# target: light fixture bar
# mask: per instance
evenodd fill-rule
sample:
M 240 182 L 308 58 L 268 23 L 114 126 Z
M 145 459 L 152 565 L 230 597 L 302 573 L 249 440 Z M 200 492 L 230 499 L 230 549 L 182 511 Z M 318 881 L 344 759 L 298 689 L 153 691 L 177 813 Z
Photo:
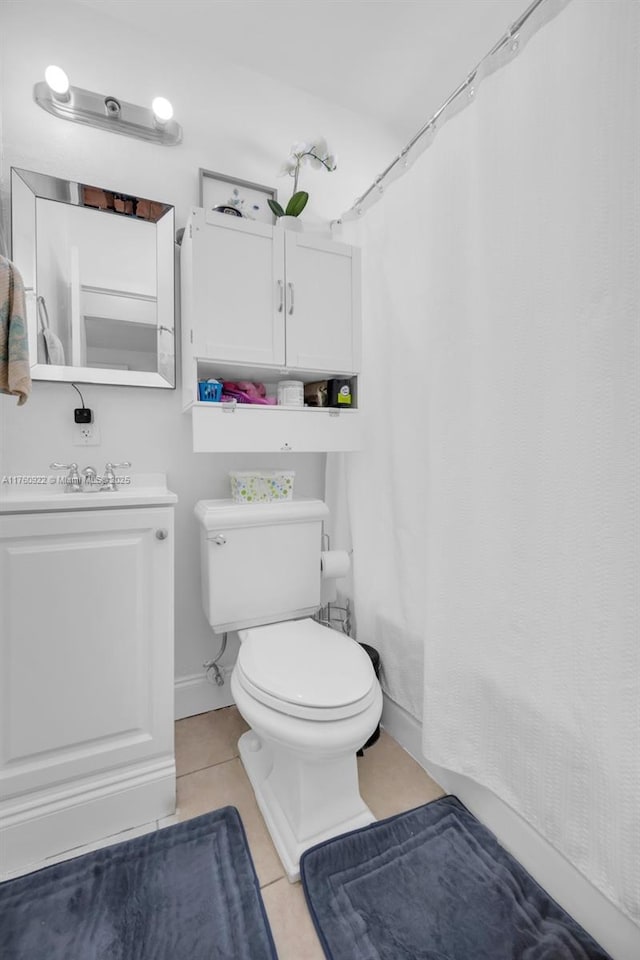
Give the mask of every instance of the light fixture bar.
M 153 109 L 129 103 L 112 96 L 106 96 L 73 86 L 69 88 L 69 98 L 66 102 L 57 98 L 44 80 L 35 84 L 33 94 L 35 102 L 49 113 L 59 118 L 164 145 L 175 145 L 182 141 L 182 127 L 172 119 L 158 125 Z

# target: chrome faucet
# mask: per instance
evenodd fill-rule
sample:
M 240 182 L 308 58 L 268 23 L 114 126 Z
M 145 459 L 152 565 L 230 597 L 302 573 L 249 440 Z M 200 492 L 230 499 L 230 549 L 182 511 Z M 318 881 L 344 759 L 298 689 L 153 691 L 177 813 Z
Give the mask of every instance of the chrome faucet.
M 100 488 L 101 491 L 117 491 L 117 480 L 114 471 L 119 468 L 126 468 L 131 467 L 131 463 L 128 461 L 124 461 L 120 463 L 115 463 L 107 462 L 104 469 L 102 477 L 102 484 Z
M 56 462 L 52 462 L 49 469 L 60 470 L 67 470 L 69 471 L 64 481 L 66 492 L 72 493 L 82 491 L 82 481 L 78 469 L 78 464 L 74 462 L 70 464 L 63 464 Z
M 96 483 L 97 475 L 95 468 L 91 466 L 86 466 L 81 472 L 83 480 L 83 484 L 90 489 Z

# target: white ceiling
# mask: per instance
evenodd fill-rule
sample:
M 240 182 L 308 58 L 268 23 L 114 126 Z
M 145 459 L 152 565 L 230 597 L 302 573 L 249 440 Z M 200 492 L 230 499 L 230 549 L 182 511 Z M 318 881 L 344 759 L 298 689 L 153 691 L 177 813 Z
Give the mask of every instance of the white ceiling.
M 195 56 L 226 60 L 268 75 L 367 116 L 383 125 L 402 145 L 425 122 L 526 8 L 528 0 L 154 0 L 77 0 L 143 31 L 147 39 L 152 32 Z

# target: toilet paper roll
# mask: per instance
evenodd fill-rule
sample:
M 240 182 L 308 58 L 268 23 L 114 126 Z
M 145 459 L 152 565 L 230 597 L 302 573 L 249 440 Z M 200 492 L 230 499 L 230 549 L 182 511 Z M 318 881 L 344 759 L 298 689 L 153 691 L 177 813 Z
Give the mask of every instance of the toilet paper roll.
M 320 599 L 320 604 L 321 608 L 325 607 L 329 604 L 333 604 L 337 602 L 337 593 L 336 580 L 332 579 L 330 580 L 321 580 Z
M 350 557 L 348 552 L 343 550 L 321 551 L 321 580 L 332 580 L 344 577 L 348 574 L 350 567 Z

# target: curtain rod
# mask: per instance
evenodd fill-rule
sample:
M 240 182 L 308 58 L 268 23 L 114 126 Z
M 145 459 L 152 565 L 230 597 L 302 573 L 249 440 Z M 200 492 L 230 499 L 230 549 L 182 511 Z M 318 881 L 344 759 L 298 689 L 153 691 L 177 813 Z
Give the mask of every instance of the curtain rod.
M 513 60 L 527 42 L 538 30 L 561 12 L 571 0 L 534 0 L 529 6 L 447 99 L 413 137 L 396 157 L 342 216 L 338 223 L 355 219 L 379 199 L 385 188 L 384 181 L 397 179 L 410 167 L 412 162 L 432 143 L 436 134 L 445 122 L 474 100 L 480 81 Z M 408 156 L 413 149 L 414 156 Z

